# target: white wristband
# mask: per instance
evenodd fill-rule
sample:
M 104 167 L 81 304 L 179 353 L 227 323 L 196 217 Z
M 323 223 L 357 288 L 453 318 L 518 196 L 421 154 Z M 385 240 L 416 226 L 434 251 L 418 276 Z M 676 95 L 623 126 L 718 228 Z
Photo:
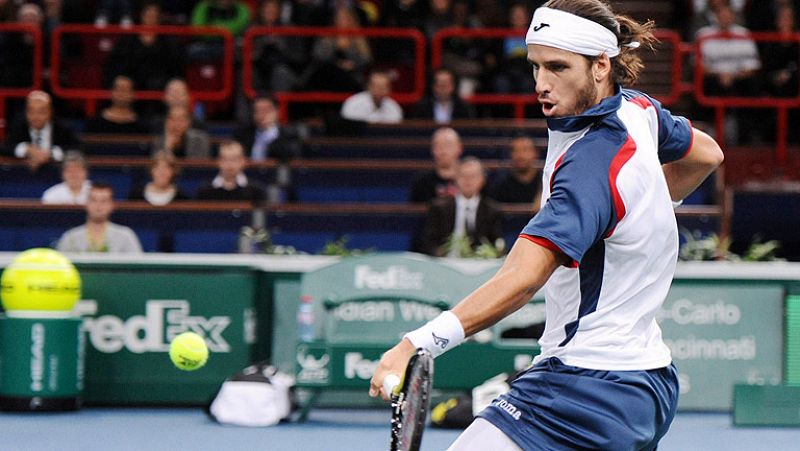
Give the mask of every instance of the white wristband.
M 438 316 L 421 327 L 411 332 L 405 334 L 404 338 L 407 338 L 415 348 L 423 348 L 430 352 L 433 357 L 443 354 L 444 352 L 457 346 L 464 341 L 465 335 L 463 327 L 460 321 L 455 314 L 448 310 L 443 312 Z

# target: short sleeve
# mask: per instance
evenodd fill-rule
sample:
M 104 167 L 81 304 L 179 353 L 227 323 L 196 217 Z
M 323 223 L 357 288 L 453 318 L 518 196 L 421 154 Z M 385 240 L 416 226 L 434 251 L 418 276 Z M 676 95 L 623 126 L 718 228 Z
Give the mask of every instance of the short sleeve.
M 523 229 L 522 235 L 543 238 L 554 245 L 576 263 L 580 262 L 585 253 L 613 227 L 614 214 L 607 169 L 611 162 L 592 160 L 591 155 L 583 155 L 583 158 L 566 158 L 556 170 L 553 176 L 550 196 L 542 208 Z
M 691 147 L 693 137 L 692 126 L 689 120 L 684 117 L 674 115 L 657 101 L 650 99 L 656 110 L 658 123 L 658 151 L 659 159 L 662 164 L 678 160 L 684 157 Z

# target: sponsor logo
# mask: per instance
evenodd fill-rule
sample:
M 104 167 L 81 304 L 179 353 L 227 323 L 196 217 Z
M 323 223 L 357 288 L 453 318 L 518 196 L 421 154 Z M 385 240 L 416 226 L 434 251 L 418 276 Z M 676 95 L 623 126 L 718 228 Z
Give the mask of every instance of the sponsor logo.
M 296 359 L 300 367 L 297 376 L 297 381 L 301 383 L 312 383 L 323 384 L 328 383 L 330 374 L 329 365 L 331 356 L 323 351 L 319 356 L 314 355 L 314 350 L 310 350 L 307 346 L 300 346 L 297 350 Z
M 550 25 L 546 23 L 541 23 L 538 25 L 534 26 L 534 32 L 537 32 L 546 27 L 550 27 Z
M 370 380 L 375 371 L 379 362 L 377 359 L 375 361 L 364 358 L 362 354 L 358 352 L 347 352 L 344 357 L 344 374 L 347 379 L 356 379 Z
M 368 265 L 356 265 L 354 272 L 354 288 L 359 289 L 388 290 L 406 289 L 417 290 L 423 290 L 424 273 L 409 271 L 406 266 L 398 265 L 389 266 L 385 271 L 376 270 Z
M 515 406 L 504 399 L 495 400 L 492 404 L 508 414 L 513 418 L 518 421 L 521 417 L 521 413 Z
M 94 348 L 103 353 L 115 353 L 125 349 L 133 353 L 158 352 L 168 352 L 170 343 L 175 336 L 186 331 L 191 331 L 205 337 L 210 351 L 220 353 L 230 353 L 230 344 L 221 336 L 232 320 L 227 316 L 215 316 L 207 318 L 202 316 L 190 315 L 190 303 L 186 300 L 148 300 L 145 304 L 145 315 L 135 315 L 125 319 L 112 315 L 93 317 L 97 312 L 97 300 L 81 300 L 76 311 L 84 317 L 82 328 L 87 334 L 90 342 Z
M 45 362 L 44 359 L 45 335 L 45 329 L 43 323 L 34 323 L 31 328 L 31 351 L 30 370 L 31 382 L 30 389 L 34 392 L 39 392 L 43 390 L 43 383 Z
M 668 309 L 662 309 L 659 313 L 660 320 L 671 320 L 680 325 L 733 325 L 738 324 L 742 316 L 741 310 L 737 305 L 725 303 L 724 301 L 720 300 L 710 304 L 704 303 L 695 303 L 688 299 L 678 299 L 672 303 Z
M 445 349 L 449 343 L 450 340 L 443 337 L 440 337 L 431 332 L 434 342 L 435 345 L 440 347 L 441 349 Z
M 399 319 L 406 322 L 426 322 L 436 317 L 441 311 L 436 307 L 412 301 L 400 301 L 396 302 L 376 300 L 361 302 L 344 302 L 333 310 L 333 316 L 337 321 L 348 322 L 393 322 Z

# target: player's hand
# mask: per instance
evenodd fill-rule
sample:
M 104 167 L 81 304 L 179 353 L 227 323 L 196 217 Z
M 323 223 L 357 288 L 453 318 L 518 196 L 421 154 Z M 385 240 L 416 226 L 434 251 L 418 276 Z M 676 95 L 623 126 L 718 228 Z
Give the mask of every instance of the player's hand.
M 384 378 L 388 375 L 393 374 L 401 377 L 404 373 L 409 360 L 416 350 L 409 340 L 404 338 L 403 340 L 385 353 L 383 355 L 370 382 L 369 396 L 374 397 L 380 395 L 383 400 L 389 400 L 392 393 L 387 393 L 382 389 Z

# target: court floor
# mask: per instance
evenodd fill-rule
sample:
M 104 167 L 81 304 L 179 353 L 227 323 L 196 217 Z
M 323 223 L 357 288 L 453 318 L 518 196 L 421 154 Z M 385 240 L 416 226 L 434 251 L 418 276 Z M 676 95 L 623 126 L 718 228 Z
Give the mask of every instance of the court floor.
M 200 408 L 85 408 L 77 412 L 65 413 L 0 413 L 0 451 L 151 451 L 174 450 L 209 451 L 242 450 L 321 451 L 371 451 L 388 449 L 389 409 L 319 409 L 312 411 L 309 421 L 302 423 L 288 423 L 266 428 L 245 428 L 218 425 L 209 420 Z M 678 415 L 670 432 L 659 447 L 660 451 L 766 451 L 800 450 L 800 428 L 733 428 L 728 414 L 683 413 Z M 423 450 L 444 450 L 454 439 L 459 431 L 429 429 L 423 437 Z

